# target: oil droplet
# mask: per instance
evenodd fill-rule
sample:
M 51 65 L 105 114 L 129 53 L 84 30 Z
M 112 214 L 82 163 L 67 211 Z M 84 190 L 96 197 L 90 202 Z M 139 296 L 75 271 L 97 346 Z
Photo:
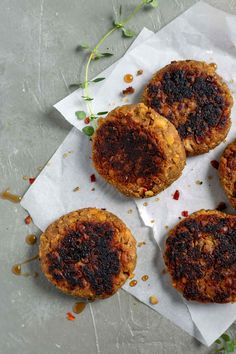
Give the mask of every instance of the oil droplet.
M 37 259 L 39 259 L 39 255 L 37 253 L 37 255 L 26 260 L 24 262 L 13 265 L 11 270 L 13 274 L 18 275 L 19 277 L 19 275 L 27 277 L 30 276 L 37 277 L 39 274 L 37 272 L 29 273 L 28 272 L 22 273 L 21 269 L 22 265 L 29 263 Z
M 133 287 L 137 285 L 137 280 L 133 280 L 132 281 L 131 280 L 129 284 L 132 288 Z
M 8 189 L 6 190 L 1 193 L 0 194 L 0 198 L 3 199 L 7 200 L 14 203 L 18 203 L 20 202 L 22 198 L 21 196 L 10 193 Z
M 36 235 L 32 234 L 30 234 L 26 236 L 25 241 L 28 245 L 33 245 L 37 242 L 37 238 Z
M 144 275 L 140 278 L 144 281 L 146 281 L 150 278 L 149 277 L 148 275 Z
M 86 303 L 84 302 L 76 302 L 73 307 L 73 312 L 77 314 L 81 313 L 85 308 L 86 307 Z
M 124 75 L 124 81 L 127 83 L 131 83 L 133 80 L 133 75 L 131 74 L 128 74 Z
M 12 273 L 16 275 L 21 275 L 21 265 L 20 264 L 16 264 L 12 266 Z

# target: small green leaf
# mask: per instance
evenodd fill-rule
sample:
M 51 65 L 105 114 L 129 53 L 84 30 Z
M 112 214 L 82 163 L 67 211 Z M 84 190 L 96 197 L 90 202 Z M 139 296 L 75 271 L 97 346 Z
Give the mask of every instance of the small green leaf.
M 100 116 L 101 115 L 105 115 L 109 112 L 107 111 L 103 111 L 105 112 L 99 112 L 96 114 Z
M 86 82 L 81 82 L 83 83 L 73 84 L 72 84 L 68 87 L 72 89 L 77 88 L 85 88 L 85 86 Z
M 82 98 L 86 101 L 92 101 L 93 99 L 93 98 L 86 96 L 82 96 Z
M 229 335 L 225 333 L 221 335 L 221 337 L 224 341 L 229 342 L 231 339 Z
M 157 0 L 143 0 L 143 2 L 144 4 L 152 6 L 154 8 L 158 7 L 158 3 Z
M 88 136 L 92 136 L 94 132 L 94 128 L 91 126 L 87 126 L 82 129 L 82 130 L 84 134 Z
M 114 21 L 113 24 L 115 27 L 119 29 L 124 27 L 124 25 L 122 23 Z
M 233 353 L 234 351 L 234 343 L 232 342 L 227 342 L 225 348 L 226 352 L 229 353 Z
M 125 28 L 122 28 L 123 35 L 128 38 L 131 38 L 135 36 L 137 34 L 133 31 Z
M 79 44 L 78 47 L 78 48 L 83 49 L 88 49 L 89 47 L 90 46 L 86 43 L 81 43 L 83 44 Z
M 80 120 L 84 120 L 86 117 L 86 113 L 83 111 L 79 111 L 75 112 L 76 117 Z
M 105 80 L 105 78 L 97 78 L 93 80 L 91 81 L 95 83 Z
M 80 84 L 70 84 L 69 87 L 69 89 L 77 89 L 81 88 Z
M 110 57 L 114 55 L 113 53 L 107 52 L 103 52 L 105 53 L 101 53 L 103 57 Z
M 220 344 L 221 344 L 221 340 L 219 339 L 218 338 L 215 342 L 215 343 Z

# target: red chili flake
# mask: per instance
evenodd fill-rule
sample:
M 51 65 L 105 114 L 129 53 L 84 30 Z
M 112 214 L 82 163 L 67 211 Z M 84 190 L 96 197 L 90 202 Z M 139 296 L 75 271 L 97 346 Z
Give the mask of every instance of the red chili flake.
M 135 90 L 132 86 L 130 86 L 128 87 L 122 91 L 123 95 L 127 95 L 132 94 L 136 91 Z
M 86 124 L 89 124 L 90 122 L 90 118 L 88 117 L 87 116 L 84 120 L 85 125 Z
M 180 195 L 179 189 L 178 191 L 177 189 L 173 195 L 173 199 L 175 200 L 178 200 Z
M 67 312 L 66 316 L 67 314 L 67 319 L 71 321 L 74 321 L 76 318 L 72 313 L 68 312 Z
M 220 202 L 216 208 L 216 210 L 221 211 L 225 210 L 226 208 L 227 210 L 227 206 L 224 202 Z
M 219 167 L 219 162 L 216 160 L 212 160 L 211 163 L 212 167 L 216 169 L 220 168 Z
M 29 183 L 32 184 L 33 184 L 36 178 L 29 178 Z
M 181 214 L 183 217 L 188 217 L 189 214 L 188 211 L 184 210 L 186 211 L 182 211 Z
M 24 219 L 25 223 L 26 225 L 27 223 L 27 225 L 31 223 L 32 221 L 32 219 L 30 215 L 29 215 Z
M 96 178 L 95 174 L 92 174 L 90 177 L 91 182 L 96 182 Z

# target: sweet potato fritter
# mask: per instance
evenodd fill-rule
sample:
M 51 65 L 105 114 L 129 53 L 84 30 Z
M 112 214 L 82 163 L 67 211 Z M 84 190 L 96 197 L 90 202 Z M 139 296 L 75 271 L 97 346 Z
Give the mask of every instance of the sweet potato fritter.
M 230 116 L 233 99 L 229 89 L 222 79 L 216 72 L 216 65 L 198 61 L 189 60 L 183 61 L 174 61 L 157 72 L 145 88 L 143 95 L 143 102 L 154 109 L 160 114 L 165 117 L 174 124 L 178 131 L 183 142 L 188 155 L 195 155 L 207 152 L 215 147 L 224 140 L 230 128 L 231 124 Z
M 221 303 L 236 302 L 236 216 L 230 215 L 214 210 L 200 210 L 181 221 L 170 233 L 166 241 L 166 247 L 164 256 L 166 265 L 172 279 L 172 283 L 175 288 L 180 291 L 187 300 L 192 300 L 204 303 L 214 302 Z
M 158 114 L 150 108 L 148 108 L 143 104 L 121 106 L 110 112 L 106 118 L 99 121 L 99 126 L 95 133 L 93 140 L 93 160 L 95 167 L 101 176 L 127 196 L 142 197 L 150 197 L 160 192 L 176 180 L 181 174 L 186 160 L 184 148 L 175 127 L 166 119 Z
M 236 139 L 235 141 L 227 146 L 222 155 L 220 159 L 219 168 L 218 170 L 221 183 L 229 200 L 233 207 L 234 208 L 236 209 Z
M 112 295 L 119 289 L 134 270 L 136 262 L 136 242 L 130 231 L 120 219 L 108 211 L 92 208 L 88 208 L 75 211 L 63 216 L 49 226 L 45 232 L 41 235 L 40 244 L 40 258 L 42 270 L 50 282 L 52 282 L 57 288 L 66 293 L 75 296 L 92 299 L 99 298 L 105 298 Z

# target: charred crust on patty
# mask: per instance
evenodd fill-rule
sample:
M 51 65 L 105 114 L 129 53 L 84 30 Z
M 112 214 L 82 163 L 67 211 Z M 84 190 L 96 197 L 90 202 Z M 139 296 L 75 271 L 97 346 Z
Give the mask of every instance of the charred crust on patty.
M 171 276 L 173 285 L 177 290 L 181 291 L 186 299 L 205 303 L 210 302 L 221 303 L 232 302 L 236 301 L 236 217 L 217 211 L 208 211 L 202 210 L 191 215 L 182 221 L 170 232 L 166 242 L 166 247 L 164 256 L 166 265 Z
M 61 290 L 69 294 L 89 298 L 104 298 L 112 295 L 117 291 L 132 272 L 135 266 L 136 260 L 136 243 L 132 235 L 123 222 L 114 215 L 106 211 L 93 208 L 89 208 L 73 212 L 64 216 L 51 225 L 49 227 L 41 237 L 40 248 L 40 256 L 42 269 L 49 280 L 57 287 Z
M 143 104 L 128 105 L 117 108 L 108 114 L 107 118 L 100 120 L 98 128 L 93 139 L 93 160 L 95 167 L 101 176 L 125 194 L 129 196 L 142 197 L 152 196 L 158 193 L 179 177 L 184 166 L 186 157 L 183 146 L 176 130 L 170 122 L 157 114 L 154 110 L 148 108 Z
M 197 61 L 190 60 L 184 61 L 173 62 L 157 72 L 145 88 L 143 96 L 143 102 L 154 109 L 173 123 L 177 129 L 189 155 L 193 155 L 206 152 L 213 148 L 223 141 L 229 130 L 231 124 L 230 115 L 231 109 L 233 102 L 232 96 L 227 86 L 216 72 L 216 65 Z
M 236 139 L 235 141 L 228 145 L 225 149 L 220 159 L 219 168 L 218 170 L 221 183 L 230 202 L 234 209 L 236 209 Z

